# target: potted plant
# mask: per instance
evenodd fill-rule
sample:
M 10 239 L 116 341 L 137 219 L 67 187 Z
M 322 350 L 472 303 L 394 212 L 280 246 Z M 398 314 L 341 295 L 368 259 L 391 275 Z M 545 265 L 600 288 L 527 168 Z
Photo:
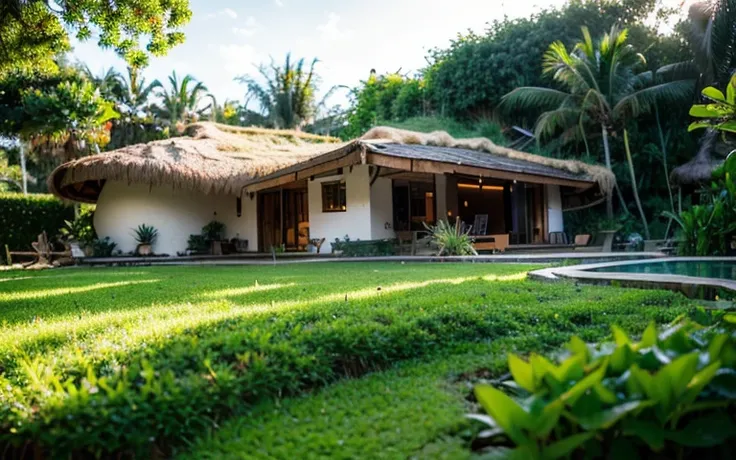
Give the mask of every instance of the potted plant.
M 93 225 L 93 210 L 89 209 L 82 209 L 79 215 L 72 221 L 65 220 L 65 226 L 59 230 L 63 241 L 68 244 L 70 249 L 76 257 L 93 256 L 93 245 L 97 237 Z
M 152 247 L 156 240 L 158 235 L 158 231 L 153 226 L 149 226 L 145 224 L 140 224 L 134 231 L 134 237 L 137 243 L 136 254 L 143 256 L 148 256 L 153 254 Z

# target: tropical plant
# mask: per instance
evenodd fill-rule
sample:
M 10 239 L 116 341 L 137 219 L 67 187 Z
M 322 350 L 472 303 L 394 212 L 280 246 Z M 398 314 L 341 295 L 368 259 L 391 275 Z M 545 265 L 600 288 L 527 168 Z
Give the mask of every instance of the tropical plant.
M 225 231 L 225 224 L 218 221 L 214 220 L 206 224 L 202 229 L 202 235 L 209 241 L 219 240 L 223 239 Z
M 210 107 L 199 108 L 199 104 L 201 100 L 207 93 L 207 88 L 203 83 L 198 81 L 192 75 L 187 75 L 180 81 L 175 71 L 169 77 L 169 88 L 165 89 L 157 79 L 152 84 L 157 90 L 155 94 L 161 98 L 161 105 L 156 105 L 152 108 L 155 115 L 159 117 L 171 126 L 175 126 L 181 123 L 188 123 L 196 120 Z
M 29 140 L 34 149 L 60 156 L 65 161 L 76 158 L 85 152 L 93 151 L 109 142 L 109 121 L 120 116 L 113 108 L 113 103 L 102 98 L 98 90 L 90 82 L 61 82 L 54 88 L 43 90 L 30 88 L 22 92 L 22 103 L 24 115 L 21 137 Z
M 618 130 L 623 130 L 626 147 L 626 157 L 632 179 L 633 192 L 647 238 L 649 238 L 648 224 L 639 197 L 627 137 L 626 121 L 652 110 L 658 101 L 675 101 L 691 99 L 693 80 L 678 80 L 662 82 L 653 71 L 638 72 L 645 64 L 644 57 L 627 44 L 628 30 L 614 27 L 595 44 L 587 28 L 582 28 L 583 40 L 576 44 L 570 53 L 562 42 L 554 42 L 543 56 L 543 71 L 565 90 L 541 87 L 520 87 L 504 96 L 502 104 L 505 109 L 536 109 L 543 107 L 551 107 L 538 118 L 535 131 L 538 138 L 560 134 L 562 141 L 583 141 L 588 149 L 588 138 L 592 136 L 592 130 L 598 130 L 601 134 L 605 164 L 613 172 L 609 135 L 616 135 Z M 612 198 L 609 194 L 607 201 L 607 216 L 613 215 Z
M 88 207 L 83 207 L 73 221 L 65 220 L 65 226 L 58 231 L 63 239 L 70 242 L 73 241 L 79 242 L 81 246 L 91 246 L 97 238 L 93 223 L 94 215 L 94 210 Z
M 157 239 L 158 235 L 158 230 L 151 226 L 144 224 L 140 224 L 134 231 L 134 238 L 136 242 L 140 245 L 153 245 Z
M 724 164 L 713 172 L 713 180 L 709 187 L 705 187 L 701 192 L 701 203 L 683 211 L 679 215 L 669 212 L 664 212 L 665 216 L 669 217 L 679 224 L 680 228 L 678 251 L 680 255 L 689 256 L 725 256 L 736 249 L 736 180 L 736 154 L 732 154 L 727 159 Z
M 612 326 L 614 342 L 590 346 L 576 336 L 567 345 L 568 353 L 555 362 L 533 352 L 527 361 L 511 353 L 507 359 L 513 379 L 496 385 L 480 384 L 475 387 L 476 398 L 488 415 L 473 414 L 469 417 L 487 425 L 476 445 L 482 445 L 489 458 L 517 458 L 540 459 L 575 458 L 584 452 L 586 457 L 635 458 L 730 458 L 732 442 L 736 437 L 736 423 L 733 418 L 736 365 L 736 339 L 727 326 L 705 327 L 684 318 L 659 334 L 653 322 L 645 331 L 640 341 L 635 343 L 620 327 Z M 722 314 L 724 325 L 736 321 L 736 314 Z
M 472 227 L 464 228 L 463 222 L 458 217 L 454 225 L 450 224 L 447 220 L 441 219 L 433 227 L 424 223 L 425 227 L 430 234 L 432 241 L 438 248 L 438 256 L 459 256 L 478 255 L 473 245 L 474 241 L 470 234 Z
M 95 257 L 108 257 L 112 256 L 113 252 L 117 246 L 117 244 L 109 239 L 111 237 L 106 237 L 102 239 L 96 239 L 91 243 L 92 251 Z
M 122 76 L 113 66 L 103 70 L 102 74 L 96 74 L 90 69 L 88 65 L 82 65 L 81 70 L 86 79 L 96 87 L 104 98 L 111 101 L 117 101 L 121 99 L 123 94 L 123 89 L 122 84 L 123 80 Z
M 180 30 L 191 19 L 191 12 L 187 1 L 135 0 L 118 0 L 114 2 L 88 1 L 82 2 L 66 0 L 51 1 L 45 0 L 4 0 L 0 5 L 0 54 L 4 57 L 0 61 L 0 73 L 8 69 L 50 65 L 54 55 L 68 51 L 70 47 L 69 34 L 73 33 L 78 41 L 87 41 L 94 36 L 101 47 L 114 49 L 116 53 L 130 64 L 144 67 L 148 62 L 149 54 L 158 56 L 165 55 L 168 50 L 184 41 L 184 35 Z M 146 42 L 145 49 L 140 46 Z
M 315 94 L 317 89 L 317 76 L 314 71 L 318 60 L 314 59 L 307 69 L 304 58 L 293 61 L 290 54 L 287 54 L 283 65 L 279 66 L 272 60 L 269 66 L 263 65 L 258 66 L 258 74 L 267 82 L 263 85 L 250 75 L 241 75 L 234 79 L 247 86 L 246 99 L 255 98 L 260 104 L 262 112 L 267 118 L 272 127 L 288 129 L 300 128 L 307 122 L 316 110 Z
M 734 73 L 726 87 L 726 95 L 716 87 L 709 86 L 703 89 L 702 93 L 702 97 L 710 101 L 708 104 L 696 104 L 692 106 L 689 113 L 691 116 L 703 119 L 691 123 L 688 129 L 692 131 L 697 129 L 708 128 L 724 132 L 736 133 L 736 73 Z

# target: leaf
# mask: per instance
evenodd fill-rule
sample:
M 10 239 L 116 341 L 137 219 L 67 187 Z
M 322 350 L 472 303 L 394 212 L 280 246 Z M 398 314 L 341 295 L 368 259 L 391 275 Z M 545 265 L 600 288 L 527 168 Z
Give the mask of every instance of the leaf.
M 689 404 L 695 401 L 701 392 L 715 376 L 721 365 L 720 361 L 715 361 L 698 372 L 695 375 L 688 384 L 682 402 L 684 404 Z
M 684 429 L 673 433 L 667 436 L 670 440 L 679 444 L 690 447 L 710 447 L 722 444 L 732 437 L 736 436 L 736 425 L 725 412 L 718 412 L 712 415 L 712 413 L 691 421 Z
M 731 78 L 727 87 L 727 102 L 732 105 L 736 104 L 736 72 Z
M 587 430 L 591 430 L 608 429 L 629 413 L 640 408 L 651 406 L 655 402 L 649 401 L 631 401 L 613 407 L 606 410 L 597 412 L 588 416 L 582 417 L 578 419 L 582 427 Z
M 517 356 L 513 354 L 509 354 L 508 361 L 510 371 L 515 381 L 518 385 L 531 393 L 536 392 L 536 387 L 532 371 L 532 366 L 528 363 Z
M 720 112 L 712 108 L 713 104 L 696 104 L 691 107 L 689 113 L 690 116 L 701 118 L 717 118 L 720 116 Z
M 561 400 L 571 405 L 574 405 L 578 398 L 587 390 L 595 385 L 600 383 L 604 377 L 608 366 L 608 360 L 604 358 L 599 368 L 581 380 L 560 397 Z
M 736 122 L 735 120 L 732 120 L 724 122 L 716 126 L 718 130 L 736 133 Z
M 615 325 L 611 327 L 616 345 L 621 346 L 630 344 L 631 342 L 628 336 L 625 331 L 619 327 Z
M 487 412 L 505 432 L 514 443 L 521 446 L 529 441 L 520 429 L 524 428 L 529 428 L 531 424 L 531 416 L 525 411 L 513 400 L 509 396 L 497 389 L 489 385 L 483 384 L 475 385 L 475 395 L 481 405 Z
M 641 341 L 638 344 L 636 349 L 639 350 L 651 347 L 656 345 L 657 339 L 657 329 L 655 323 L 651 322 L 643 333 Z
M 584 357 L 580 355 L 576 355 L 568 358 L 557 367 L 552 369 L 551 370 L 557 380 L 563 383 L 580 380 L 584 375 L 584 362 L 583 364 Z
M 726 98 L 721 91 L 714 87 L 707 87 L 702 90 L 702 95 L 707 98 L 717 102 L 727 102 Z
M 641 369 L 634 363 L 629 370 L 630 374 L 627 383 L 629 385 L 629 392 L 633 394 L 639 393 L 650 399 L 657 400 L 658 392 L 654 381 L 654 377 L 646 371 Z
M 589 356 L 589 352 L 587 344 L 581 339 L 577 336 L 573 336 L 570 340 L 566 346 L 569 351 L 574 355 L 578 355 L 583 357 L 583 362 L 587 363 Z
M 633 364 L 636 355 L 628 343 L 615 348 L 617 349 L 610 355 L 610 366 L 612 371 L 616 374 L 620 374 L 624 372 Z
M 631 419 L 626 422 L 624 426 L 624 434 L 626 435 L 639 437 L 641 439 L 654 451 L 660 451 L 664 446 L 665 436 L 665 432 L 663 428 L 651 421 L 647 420 Z
M 544 439 L 548 437 L 552 429 L 557 425 L 564 406 L 563 402 L 559 399 L 545 406 L 545 407 L 542 413 L 534 419 L 535 424 L 534 429 L 536 439 Z
M 689 382 L 690 382 L 695 374 L 698 362 L 698 353 L 690 353 L 679 357 L 661 369 L 658 373 L 655 379 L 659 384 L 666 380 L 671 391 L 671 395 L 676 399 L 680 397 L 685 391 Z
M 552 460 L 568 456 L 584 443 L 593 437 L 596 433 L 579 433 L 551 444 L 542 450 L 542 458 Z
M 498 425 L 493 418 L 487 415 L 481 414 L 466 414 L 466 418 L 467 418 L 478 421 L 487 425 L 491 427 L 497 427 Z
M 694 130 L 698 129 L 707 128 L 711 127 L 711 124 L 707 122 L 692 122 L 688 127 L 688 132 L 694 131 Z

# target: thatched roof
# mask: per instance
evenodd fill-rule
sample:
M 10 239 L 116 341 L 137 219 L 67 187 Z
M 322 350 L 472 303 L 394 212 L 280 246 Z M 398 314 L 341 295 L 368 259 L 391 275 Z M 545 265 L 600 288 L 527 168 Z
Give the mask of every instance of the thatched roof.
M 717 145 L 720 133 L 715 130 L 708 130 L 702 137 L 698 151 L 694 158 L 688 162 L 676 168 L 671 172 L 670 181 L 676 185 L 695 185 L 705 183 L 711 179 L 713 170 L 722 164 L 722 160 L 713 157 L 713 153 L 717 151 Z
M 422 133 L 388 127 L 375 127 L 360 138 L 364 141 L 384 142 L 408 145 L 420 145 L 469 150 L 489 153 L 495 156 L 502 157 L 545 167 L 568 173 L 574 176 L 585 176 L 596 182 L 604 193 L 611 193 L 616 181 L 614 174 L 602 166 L 588 164 L 580 161 L 556 159 L 528 153 L 497 145 L 487 138 L 477 138 L 455 139 L 446 132 L 442 131 L 437 131 L 430 133 Z
M 129 146 L 113 151 L 83 158 L 66 163 L 57 168 L 48 178 L 49 191 L 60 197 L 85 202 L 95 202 L 105 180 L 115 180 L 152 185 L 169 185 L 175 188 L 191 189 L 207 193 L 239 194 L 243 184 L 254 178 L 311 158 L 338 147 L 339 139 L 286 130 L 272 130 L 257 128 L 243 128 L 211 123 L 196 123 L 187 127 L 186 136 Z

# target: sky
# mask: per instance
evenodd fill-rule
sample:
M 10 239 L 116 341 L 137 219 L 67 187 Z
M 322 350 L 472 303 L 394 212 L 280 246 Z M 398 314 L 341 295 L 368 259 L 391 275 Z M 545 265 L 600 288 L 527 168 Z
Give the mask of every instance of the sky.
M 272 56 L 279 64 L 290 51 L 293 57 L 318 58 L 317 72 L 322 80 L 320 87 L 322 94 L 334 85 L 356 86 L 373 68 L 379 73 L 399 71 L 411 75 L 426 65 L 425 56 L 433 47 L 446 47 L 457 34 L 472 29 L 481 33 L 488 23 L 496 19 L 527 16 L 543 8 L 561 5 L 565 0 L 269 0 L 230 1 L 219 0 L 190 0 L 193 20 L 183 29 L 187 42 L 176 47 L 165 57 L 152 57 L 149 66 L 143 74 L 150 81 L 156 78 L 164 82 L 173 70 L 179 75 L 190 74 L 205 84 L 221 103 L 226 99 L 244 100 L 245 87 L 232 79 L 241 74 L 257 75 L 256 65 L 269 62 Z M 84 43 L 74 43 L 73 58 L 83 62 L 96 74 L 112 66 L 125 73 L 125 64 L 113 51 L 100 49 L 94 39 Z M 329 101 L 329 105 L 347 103 L 346 91 L 338 91 Z

